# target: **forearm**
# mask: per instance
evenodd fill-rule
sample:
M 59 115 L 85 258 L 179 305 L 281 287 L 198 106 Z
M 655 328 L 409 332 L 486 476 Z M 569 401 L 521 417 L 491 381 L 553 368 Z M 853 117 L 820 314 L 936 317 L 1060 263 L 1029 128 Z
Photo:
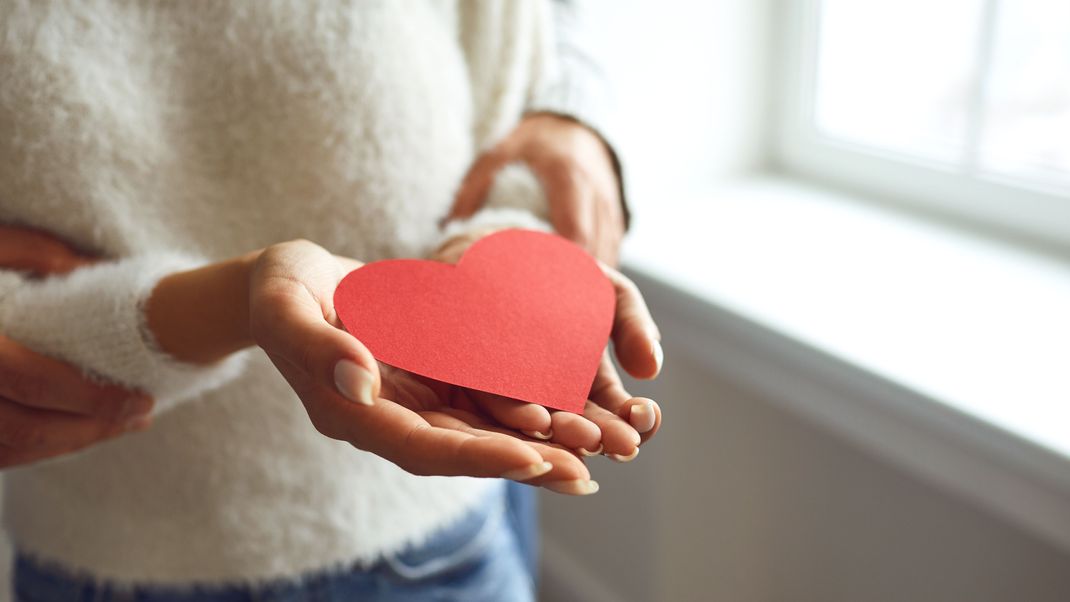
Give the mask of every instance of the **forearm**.
M 166 250 L 158 250 L 97 263 L 75 270 L 67 275 L 26 281 L 4 294 L 0 309 L 0 332 L 32 351 L 65 361 L 100 380 L 147 393 L 156 399 L 156 411 L 166 411 L 176 404 L 222 386 L 243 373 L 243 353 L 226 353 L 241 347 L 232 331 L 221 330 L 204 338 L 213 341 L 211 349 L 193 354 L 197 359 L 184 361 L 189 355 L 169 335 L 184 329 L 204 333 L 204 327 L 195 328 L 180 320 L 204 321 L 204 314 L 222 310 L 216 297 L 234 299 L 234 290 L 226 287 L 180 287 L 188 296 L 156 306 L 162 309 L 152 321 L 160 332 L 152 331 L 146 311 L 150 297 L 161 281 L 172 278 L 180 282 L 206 264 L 204 258 Z M 182 315 L 170 328 L 160 328 L 160 316 Z M 211 318 L 210 323 L 242 324 L 240 319 Z M 241 311 L 241 305 L 230 300 L 221 305 Z M 242 284 L 244 280 L 223 278 L 223 283 Z M 156 335 L 163 335 L 166 351 L 157 343 Z M 171 299 L 170 293 L 159 299 Z M 211 356 L 223 361 L 210 361 Z
M 150 295 L 145 308 L 146 324 L 160 350 L 181 361 L 199 364 L 211 364 L 253 344 L 249 331 L 249 276 L 261 251 L 255 251 L 245 255 L 192 270 L 173 274 L 160 280 Z

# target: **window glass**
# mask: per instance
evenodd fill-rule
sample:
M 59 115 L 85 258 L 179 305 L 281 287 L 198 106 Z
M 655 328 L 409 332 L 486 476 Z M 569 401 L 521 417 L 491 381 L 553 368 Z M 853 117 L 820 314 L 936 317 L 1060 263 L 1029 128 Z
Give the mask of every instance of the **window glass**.
M 998 4 L 996 36 L 981 138 L 980 158 L 982 168 L 990 172 L 1046 183 L 1070 185 L 1070 0 L 1008 0 Z
M 814 115 L 818 132 L 827 137 L 927 159 L 955 163 L 961 162 L 967 142 L 971 105 L 975 97 L 978 38 L 983 7 L 983 0 L 823 0 L 820 5 L 818 55 Z

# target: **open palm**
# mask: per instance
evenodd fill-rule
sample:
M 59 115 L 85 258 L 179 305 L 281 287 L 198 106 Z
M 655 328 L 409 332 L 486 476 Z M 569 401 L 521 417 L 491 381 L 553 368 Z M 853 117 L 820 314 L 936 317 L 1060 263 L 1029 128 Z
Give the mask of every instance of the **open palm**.
M 362 264 L 354 260 L 336 257 L 306 240 L 270 246 L 260 256 L 250 282 L 250 332 L 301 399 L 314 425 L 322 433 L 383 457 L 414 474 L 512 478 L 563 493 L 586 494 L 598 490 L 577 450 L 601 451 L 623 461 L 632 458 L 642 440 L 654 434 L 660 422 L 660 410 L 653 401 L 628 396 L 607 357 L 600 368 L 584 416 L 549 411 L 542 407 L 432 381 L 379 363 L 358 340 L 342 330 L 333 307 L 333 292 L 344 275 Z M 613 335 L 618 358 L 624 367 L 637 376 L 653 376 L 660 366 L 649 337 L 656 332 L 637 291 L 618 282 L 618 309 Z

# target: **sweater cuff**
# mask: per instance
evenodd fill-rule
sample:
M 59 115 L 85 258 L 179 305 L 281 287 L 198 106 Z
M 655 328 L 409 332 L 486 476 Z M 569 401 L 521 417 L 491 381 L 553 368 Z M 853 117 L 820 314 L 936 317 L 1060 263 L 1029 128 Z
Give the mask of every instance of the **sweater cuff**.
M 476 231 L 511 228 L 520 228 L 550 232 L 548 203 L 542 187 L 534 173 L 524 163 L 515 163 L 506 166 L 499 171 L 485 201 L 483 208 L 469 218 L 450 221 L 442 230 L 438 246 L 455 237 Z
M 168 275 L 201 266 L 205 261 L 178 254 L 154 254 L 82 268 L 68 275 L 39 281 L 26 281 L 0 299 L 0 332 L 39 353 L 55 357 L 81 367 L 89 376 L 148 393 L 155 398 L 157 412 L 166 410 L 180 400 L 191 398 L 230 381 L 241 373 L 246 353 L 239 353 L 212 365 L 197 365 L 180 361 L 159 349 L 145 322 L 144 305 L 158 281 Z

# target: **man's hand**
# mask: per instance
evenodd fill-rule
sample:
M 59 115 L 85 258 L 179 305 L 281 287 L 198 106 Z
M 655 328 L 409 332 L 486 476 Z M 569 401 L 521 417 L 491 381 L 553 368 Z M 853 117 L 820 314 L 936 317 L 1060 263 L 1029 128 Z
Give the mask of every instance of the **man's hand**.
M 153 400 L 146 395 L 92 382 L 74 367 L 36 353 L 0 335 L 0 469 L 70 453 L 132 430 L 148 428 Z M 44 233 L 0 225 L 0 268 L 22 270 L 40 277 L 66 272 L 91 263 L 91 259 L 80 255 L 64 243 Z
M 527 115 L 503 141 L 475 161 L 461 185 L 449 218 L 464 218 L 473 214 L 482 206 L 499 170 L 510 163 L 524 162 L 536 175 L 548 196 L 551 224 L 559 234 L 579 244 L 609 266 L 616 266 L 625 224 L 620 195 L 620 186 L 610 151 L 600 137 L 584 125 L 564 117 L 546 113 Z

